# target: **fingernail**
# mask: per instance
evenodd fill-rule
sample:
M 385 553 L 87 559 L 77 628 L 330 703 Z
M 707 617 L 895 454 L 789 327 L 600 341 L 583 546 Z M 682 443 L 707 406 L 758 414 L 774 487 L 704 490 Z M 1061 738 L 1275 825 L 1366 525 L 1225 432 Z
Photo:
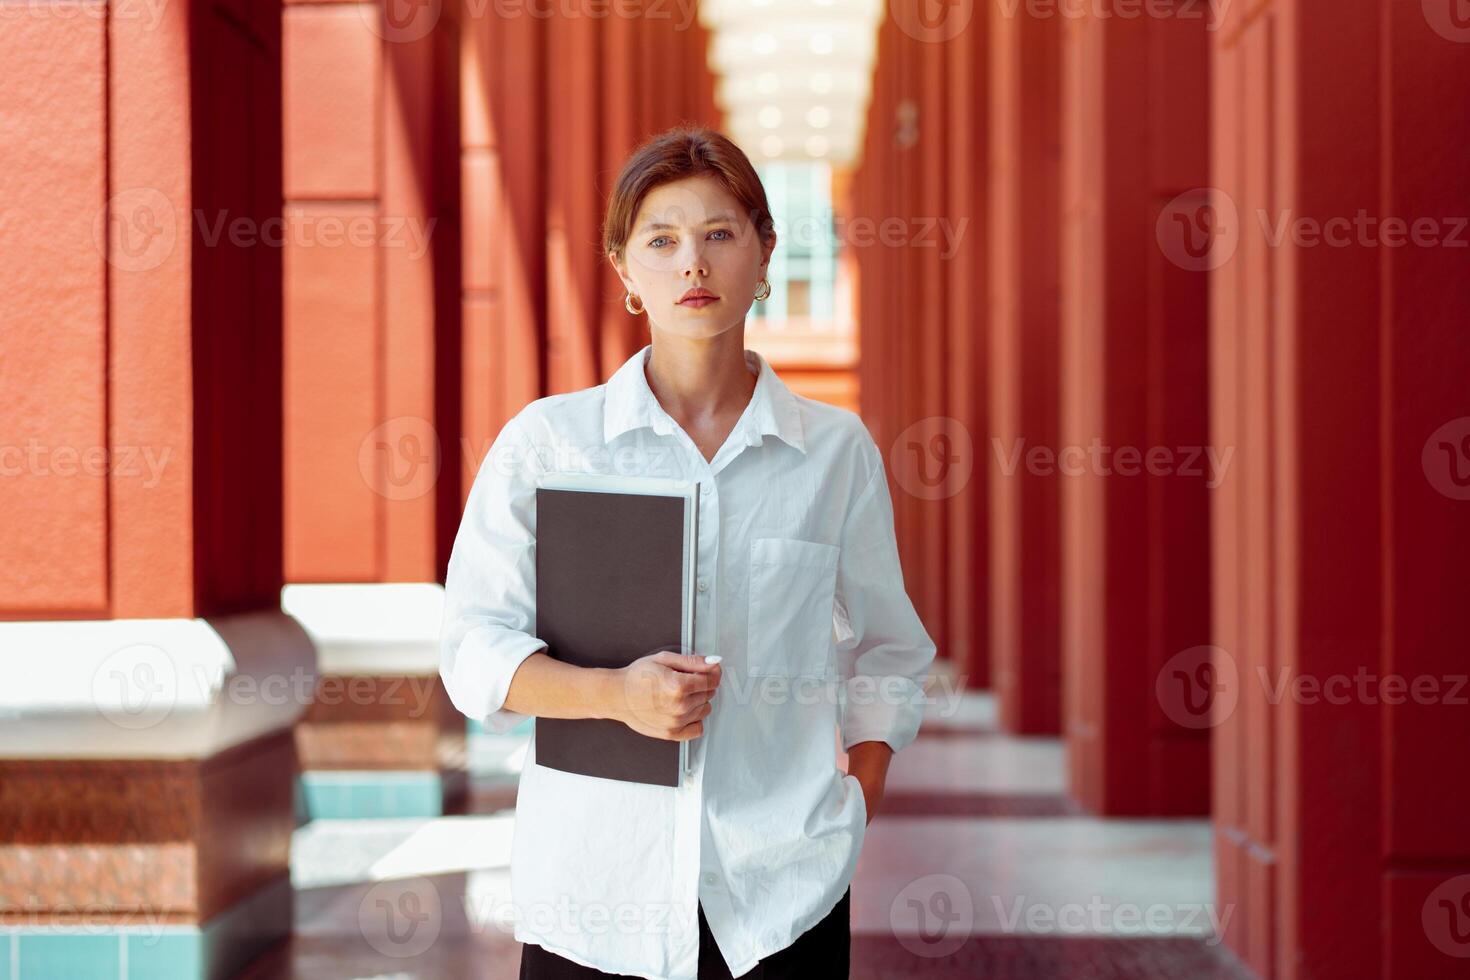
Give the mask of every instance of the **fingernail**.
M 718 655 L 709 655 L 704 658 L 706 663 L 712 665 L 718 664 L 722 661 L 722 657 Z

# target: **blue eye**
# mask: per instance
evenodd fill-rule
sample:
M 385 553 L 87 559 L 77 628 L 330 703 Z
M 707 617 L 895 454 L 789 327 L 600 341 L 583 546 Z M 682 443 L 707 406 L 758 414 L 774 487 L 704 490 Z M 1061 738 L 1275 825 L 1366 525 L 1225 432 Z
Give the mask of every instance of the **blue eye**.
M 709 234 L 713 236 L 717 235 L 725 237 L 716 240 L 725 241 L 734 241 L 733 233 L 727 229 L 716 229 Z M 670 241 L 669 236 L 659 236 L 649 242 L 648 246 L 656 249 L 664 247 L 659 243 Z

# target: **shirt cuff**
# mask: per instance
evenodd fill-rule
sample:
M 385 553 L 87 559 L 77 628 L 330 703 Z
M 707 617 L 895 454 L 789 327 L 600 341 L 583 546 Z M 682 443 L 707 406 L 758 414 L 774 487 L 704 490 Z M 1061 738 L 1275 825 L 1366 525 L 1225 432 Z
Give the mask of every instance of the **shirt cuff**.
M 860 675 L 848 679 L 845 684 L 845 698 L 841 727 L 843 750 L 847 751 L 855 744 L 866 741 L 883 741 L 896 752 L 910 744 L 916 737 L 922 718 L 923 688 L 911 678 L 895 675 L 879 677 Z
M 520 724 L 527 716 L 503 707 L 513 677 L 522 662 L 537 651 L 547 649 L 547 642 L 523 632 L 489 627 L 478 627 L 466 635 L 459 649 L 456 665 L 460 670 L 473 676 L 458 678 L 460 689 L 479 692 L 477 704 L 455 704 L 466 715 L 480 721 L 486 729 L 496 734 L 504 734 Z

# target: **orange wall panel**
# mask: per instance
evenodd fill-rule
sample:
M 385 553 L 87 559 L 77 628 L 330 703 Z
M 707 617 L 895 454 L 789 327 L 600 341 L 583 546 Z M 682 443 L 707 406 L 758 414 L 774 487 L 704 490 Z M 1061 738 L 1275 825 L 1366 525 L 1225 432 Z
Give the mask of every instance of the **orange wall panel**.
M 527 17 L 499 18 L 492 15 L 466 18 L 461 33 L 461 225 L 464 244 L 462 256 L 461 392 L 461 496 L 467 494 L 478 467 L 505 421 L 545 391 L 546 282 L 545 87 L 546 25 L 543 19 Z
M 371 244 L 346 243 L 330 246 L 288 246 L 285 251 L 285 295 L 289 323 L 285 351 L 286 568 L 289 581 L 373 581 L 378 571 L 382 532 L 378 515 L 381 498 L 359 463 L 366 442 L 369 467 L 380 466 L 379 455 L 393 451 L 386 441 L 371 435 L 377 425 L 379 342 L 373 326 L 379 321 L 378 252 Z M 286 214 L 295 225 L 323 227 L 327 221 L 359 224 L 377 218 L 373 203 L 290 205 Z
M 0 612 L 9 617 L 103 613 L 108 606 L 106 370 L 106 262 L 92 235 L 107 202 L 105 22 L 97 17 L 7 17 L 0 39 L 0 116 L 7 120 L 0 176 L 0 359 L 0 512 L 5 554 L 0 562 Z M 132 214 L 121 208 L 116 220 L 126 221 Z M 146 245 L 137 237 L 131 242 L 140 252 Z M 118 228 L 119 243 L 130 229 Z
M 280 258 L 277 250 L 213 235 L 223 217 L 255 232 L 280 207 L 280 8 L 160 7 L 155 20 L 83 16 L 75 5 L 56 4 L 58 16 L 8 16 L 0 49 L 5 67 L 28 77 L 5 90 L 0 110 L 10 134 L 0 184 L 7 312 L 0 338 L 5 408 L 0 445 L 35 438 L 49 453 L 0 485 L 0 514 L 24 533 L 7 535 L 8 554 L 0 578 L 0 611 L 23 618 L 203 616 L 274 604 L 280 588 L 279 462 Z M 34 213 L 38 174 L 45 178 L 46 213 Z M 76 475 L 69 454 L 55 455 L 62 446 L 79 451 Z
M 378 3 L 291 4 L 286 11 L 286 175 L 293 234 L 287 246 L 290 280 L 287 292 L 288 574 L 292 581 L 429 581 L 438 577 L 452 539 L 449 523 L 458 503 L 459 292 L 459 102 L 459 23 L 452 10 L 437 11 L 431 29 L 421 33 L 411 22 L 390 19 Z
M 374 198 L 381 188 L 377 163 L 381 115 L 384 42 L 372 31 L 366 10 L 374 4 L 345 3 L 307 4 L 291 3 L 284 11 L 285 83 L 286 90 L 284 175 L 286 195 L 291 199 Z

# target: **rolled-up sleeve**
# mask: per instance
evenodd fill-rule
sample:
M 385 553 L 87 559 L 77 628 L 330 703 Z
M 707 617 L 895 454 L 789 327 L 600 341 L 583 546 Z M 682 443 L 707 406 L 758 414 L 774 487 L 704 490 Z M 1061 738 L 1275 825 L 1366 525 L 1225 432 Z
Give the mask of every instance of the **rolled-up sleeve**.
M 447 568 L 444 615 L 440 636 L 440 675 L 455 708 L 496 732 L 506 732 L 526 717 L 503 707 L 513 674 L 527 657 L 548 645 L 535 636 L 535 499 L 537 463 L 519 415 L 504 426 L 479 469 L 469 495 Z
M 881 454 L 868 436 L 864 454 L 872 471 L 849 508 L 842 531 L 834 621 L 839 669 L 845 687 L 840 724 L 843 749 L 864 741 L 884 741 L 897 752 L 914 740 L 921 722 L 924 680 L 937 651 L 906 593 L 894 529 L 893 511 Z

